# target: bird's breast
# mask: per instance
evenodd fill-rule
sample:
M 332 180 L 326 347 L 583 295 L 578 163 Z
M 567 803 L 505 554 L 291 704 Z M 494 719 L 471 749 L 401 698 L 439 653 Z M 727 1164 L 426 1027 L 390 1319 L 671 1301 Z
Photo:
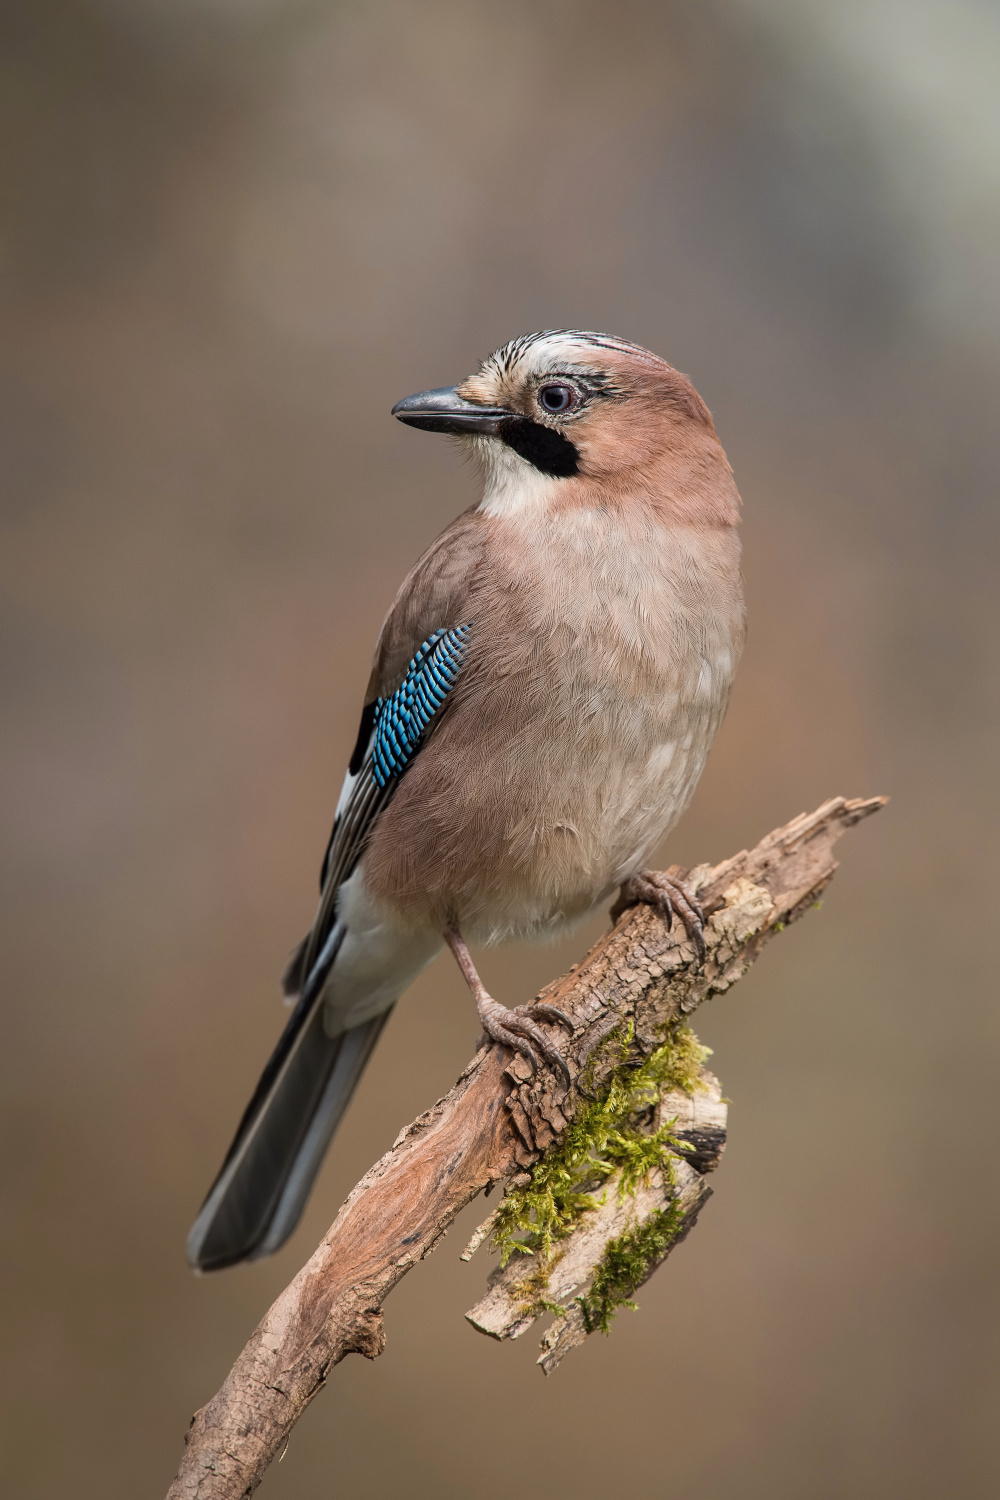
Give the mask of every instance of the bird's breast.
M 428 909 L 434 920 L 459 919 L 472 936 L 486 939 L 544 931 L 583 914 L 640 865 L 687 805 L 723 714 L 743 635 L 736 538 L 709 542 L 667 530 L 647 518 L 628 524 L 606 512 L 578 513 L 502 528 L 468 602 L 473 627 L 467 668 L 439 727 L 403 781 L 380 824 L 366 860 L 369 882 L 388 900 Z

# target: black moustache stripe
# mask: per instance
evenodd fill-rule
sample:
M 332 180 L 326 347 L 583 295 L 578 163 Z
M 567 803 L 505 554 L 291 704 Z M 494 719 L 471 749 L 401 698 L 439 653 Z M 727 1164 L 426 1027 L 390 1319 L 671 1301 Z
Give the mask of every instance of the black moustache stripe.
M 561 433 L 541 424 L 522 418 L 514 418 L 502 424 L 499 433 L 504 442 L 541 472 L 554 477 L 570 477 L 579 471 L 579 454 L 575 445 Z

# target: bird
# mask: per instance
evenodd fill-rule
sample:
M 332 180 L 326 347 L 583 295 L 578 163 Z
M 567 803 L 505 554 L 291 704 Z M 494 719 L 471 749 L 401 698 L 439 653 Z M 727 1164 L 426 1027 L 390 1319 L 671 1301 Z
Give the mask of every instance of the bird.
M 506 1007 L 487 992 L 467 946 L 552 937 L 619 892 L 613 912 L 644 901 L 681 920 L 697 955 L 704 952 L 701 908 L 681 879 L 649 871 L 647 861 L 691 799 L 725 710 L 746 631 L 739 539 L 740 496 L 708 409 L 688 377 L 639 344 L 596 332 L 555 328 L 514 338 L 459 385 L 423 391 L 397 402 L 391 414 L 411 428 L 453 435 L 479 464 L 483 494 L 431 543 L 402 584 L 380 631 L 358 730 L 321 869 L 319 909 L 281 981 L 293 1009 L 188 1238 L 188 1260 L 196 1271 L 208 1271 L 270 1255 L 291 1235 L 355 1087 L 398 997 L 444 948 L 450 949 L 470 989 L 486 1040 L 567 1076 L 557 1041 L 565 1015 L 548 1005 Z

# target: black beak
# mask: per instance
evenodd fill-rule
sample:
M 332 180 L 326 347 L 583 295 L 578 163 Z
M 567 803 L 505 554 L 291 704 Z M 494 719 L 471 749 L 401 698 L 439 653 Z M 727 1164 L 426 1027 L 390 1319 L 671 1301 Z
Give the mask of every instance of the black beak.
M 459 396 L 454 388 L 437 388 L 410 396 L 396 403 L 391 414 L 407 425 L 430 431 L 469 435 L 473 434 L 498 435 L 503 422 L 509 422 L 515 414 L 502 407 L 478 405 Z

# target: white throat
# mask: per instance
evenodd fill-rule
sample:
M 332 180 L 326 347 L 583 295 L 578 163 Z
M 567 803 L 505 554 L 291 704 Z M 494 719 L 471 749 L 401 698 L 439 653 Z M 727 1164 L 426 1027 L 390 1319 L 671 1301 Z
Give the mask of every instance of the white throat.
M 563 479 L 544 474 L 498 438 L 475 438 L 474 442 L 485 471 L 483 498 L 478 508 L 486 515 L 505 518 L 524 517 L 545 512 L 556 495 Z

